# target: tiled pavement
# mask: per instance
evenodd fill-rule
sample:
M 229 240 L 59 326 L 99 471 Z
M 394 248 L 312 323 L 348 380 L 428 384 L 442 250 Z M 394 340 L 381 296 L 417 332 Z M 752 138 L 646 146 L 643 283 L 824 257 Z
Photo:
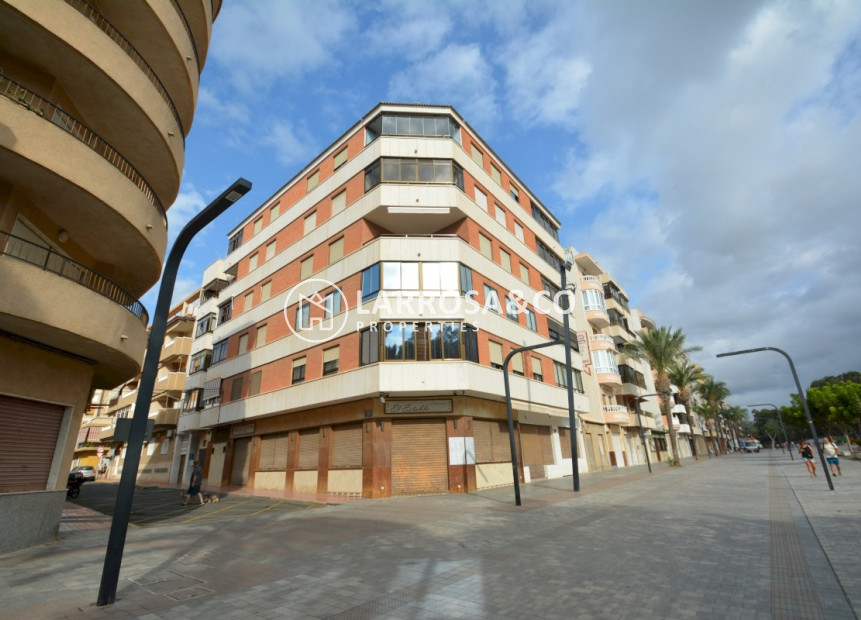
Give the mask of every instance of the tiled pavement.
M 511 487 L 470 494 L 353 502 L 306 511 L 261 513 L 254 517 L 129 529 L 116 604 L 102 608 L 95 607 L 108 530 L 84 528 L 88 515 L 79 509 L 63 518 L 71 531 L 62 532 L 60 541 L 0 557 L 0 618 L 341 618 L 794 618 L 851 619 L 861 612 L 861 462 L 843 460 L 844 477 L 834 478 L 835 491 L 829 491 L 824 477 L 810 478 L 798 460 L 769 452 L 686 461 L 681 469 L 657 464 L 653 475 L 640 468 L 582 475 L 581 493 L 571 493 L 571 478 L 523 485 L 523 507 L 514 507 Z M 196 511 L 217 510 L 222 504 L 207 504 Z

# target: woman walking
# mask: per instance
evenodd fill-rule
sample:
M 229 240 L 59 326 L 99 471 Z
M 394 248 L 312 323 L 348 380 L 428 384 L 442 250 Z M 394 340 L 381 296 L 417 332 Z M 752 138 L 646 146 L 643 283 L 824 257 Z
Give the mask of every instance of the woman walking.
M 799 447 L 799 452 L 809 472 L 811 477 L 816 477 L 814 456 L 810 445 L 806 441 L 802 440 Z
M 840 452 L 829 437 L 825 437 L 824 440 L 823 449 L 824 455 L 829 466 L 832 474 L 837 475 L 842 475 L 842 471 L 840 467 L 839 460 Z

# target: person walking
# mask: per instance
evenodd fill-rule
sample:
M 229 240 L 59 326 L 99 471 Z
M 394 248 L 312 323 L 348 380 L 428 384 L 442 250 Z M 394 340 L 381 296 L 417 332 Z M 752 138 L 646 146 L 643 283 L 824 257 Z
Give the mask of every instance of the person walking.
M 832 441 L 830 437 L 825 437 L 824 440 L 823 449 L 824 455 L 829 466 L 832 474 L 837 475 L 842 475 L 842 471 L 840 467 L 839 460 L 840 451 L 837 448 Z
M 799 447 L 799 452 L 809 472 L 811 477 L 816 477 L 816 469 L 814 457 L 811 446 L 806 441 L 802 440 Z
M 193 467 L 190 480 L 190 485 L 184 497 L 181 506 L 187 506 L 190 497 L 197 496 L 199 499 L 200 506 L 204 504 L 204 498 L 201 492 L 202 473 L 202 469 L 198 460 L 193 461 Z

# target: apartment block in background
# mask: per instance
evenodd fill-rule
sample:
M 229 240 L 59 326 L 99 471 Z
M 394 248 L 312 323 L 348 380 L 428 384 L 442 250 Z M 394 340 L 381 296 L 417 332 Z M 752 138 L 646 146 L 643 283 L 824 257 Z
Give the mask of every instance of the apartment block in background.
M 147 312 L 137 299 L 158 281 L 167 243 L 167 210 L 178 194 L 184 158 L 184 140 L 192 124 L 200 75 L 220 0 L 85 2 L 81 0 L 0 0 L 0 119 L 0 280 L 5 288 L 0 303 L 0 520 L 6 525 L 0 553 L 44 541 L 56 535 L 81 422 L 93 389 L 113 387 L 138 373 L 146 340 Z
M 313 494 L 338 493 L 377 497 L 421 493 L 460 492 L 513 483 L 501 364 L 513 349 L 562 337 L 562 313 L 540 292 L 559 289 L 564 254 L 555 217 L 451 106 L 380 104 L 312 161 L 230 233 L 226 256 L 206 269 L 192 355 L 193 360 L 179 423 L 184 463 L 201 457 L 208 489 L 231 487 Z M 510 364 L 519 477 L 530 480 L 571 474 L 571 434 L 568 414 L 564 346 L 556 345 L 516 355 Z M 582 387 L 582 363 L 576 338 L 572 338 L 575 409 L 584 416 L 592 409 Z

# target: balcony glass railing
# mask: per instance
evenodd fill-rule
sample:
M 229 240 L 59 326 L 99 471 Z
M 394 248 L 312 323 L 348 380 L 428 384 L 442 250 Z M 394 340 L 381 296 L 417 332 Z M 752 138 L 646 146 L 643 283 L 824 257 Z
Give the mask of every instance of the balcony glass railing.
M 18 103 L 79 140 L 115 167 L 137 186 L 147 199 L 158 211 L 167 226 L 166 211 L 152 188 L 134 166 L 109 144 L 89 128 L 53 103 L 51 103 L 19 83 L 0 74 L 0 94 Z
M 0 256 L 8 256 L 41 268 L 73 281 L 107 298 L 124 307 L 141 321 L 144 325 L 148 325 L 148 313 L 140 301 L 111 280 L 79 263 L 56 252 L 49 247 L 44 247 L 0 230 Z

